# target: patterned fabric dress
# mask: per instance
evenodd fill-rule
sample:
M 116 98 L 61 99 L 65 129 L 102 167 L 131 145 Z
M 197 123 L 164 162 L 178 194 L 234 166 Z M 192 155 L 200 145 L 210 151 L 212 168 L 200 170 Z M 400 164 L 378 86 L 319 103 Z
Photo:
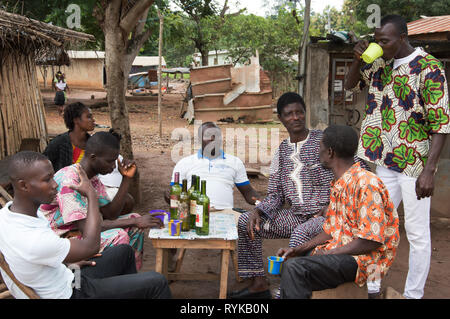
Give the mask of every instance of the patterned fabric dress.
M 261 217 L 261 231 L 255 233 L 255 240 L 251 240 L 247 233 L 247 226 L 250 212 L 241 215 L 238 224 L 238 259 L 239 277 L 247 278 L 265 275 L 262 253 L 262 239 L 290 238 L 289 247 L 295 247 L 307 241 L 322 231 L 323 217 L 310 218 L 328 204 L 330 196 L 330 184 L 333 178 L 333 174 L 331 170 L 323 168 L 319 160 L 319 148 L 323 133 L 319 130 L 310 130 L 308 137 L 304 141 L 297 143 L 291 143 L 289 138 L 282 142 L 272 160 L 267 195 L 257 207 L 264 213 Z
M 76 191 L 72 190 L 69 186 L 79 183 L 79 178 L 74 164 L 61 169 L 55 174 L 54 179 L 58 185 L 58 193 L 54 201 L 48 205 L 41 205 L 39 209 L 49 221 L 51 227 L 59 236 L 66 237 L 76 237 L 81 239 L 81 234 L 71 235 L 73 232 L 78 230 L 74 222 L 85 219 L 87 215 L 87 199 Z M 137 270 L 142 267 L 144 231 L 136 227 L 124 228 L 126 229 L 118 228 L 111 229 L 101 232 L 101 237 L 100 252 L 109 247 L 116 246 L 122 244 L 128 244 L 133 247 L 135 252 Z M 89 180 L 96 191 L 98 198 L 100 207 L 104 206 L 110 203 L 105 187 L 101 182 L 97 175 Z M 133 213 L 121 216 L 118 218 L 135 218 L 141 216 L 138 214 Z
M 365 65 L 361 70 L 361 81 L 352 91 L 356 92 L 365 87 L 369 87 L 365 116 L 362 125 L 358 153 L 359 157 L 375 164 L 415 178 L 419 176 L 423 170 L 427 159 L 431 142 L 430 137 L 432 133 L 450 134 L 450 118 L 448 94 L 448 87 L 442 63 L 419 48 L 419 53 L 410 63 L 401 64 L 397 69 L 393 68 L 394 60 L 386 61 L 380 57 L 372 64 Z

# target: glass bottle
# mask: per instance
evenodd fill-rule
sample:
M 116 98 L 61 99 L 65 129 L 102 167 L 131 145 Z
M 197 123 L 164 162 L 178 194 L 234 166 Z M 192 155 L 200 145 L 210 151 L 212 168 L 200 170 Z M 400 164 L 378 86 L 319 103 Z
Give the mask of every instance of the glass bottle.
M 196 176 L 195 179 L 194 185 L 194 189 L 190 197 L 190 227 L 191 229 L 195 229 L 196 216 L 197 204 L 197 200 L 200 193 L 199 191 L 200 185 L 200 176 Z
M 188 195 L 190 199 L 192 193 L 195 189 L 196 177 L 197 177 L 196 175 L 192 175 L 191 178 L 191 185 L 189 189 L 188 190 Z
M 182 190 L 180 194 L 180 196 L 178 208 L 179 218 L 182 222 L 181 230 L 184 231 L 189 231 L 190 229 L 190 201 L 187 190 L 187 179 L 183 179 L 182 184 Z
M 179 219 L 179 214 L 178 209 L 181 191 L 182 190 L 179 183 L 179 172 L 175 172 L 174 183 L 175 184 L 171 186 L 170 191 L 170 219 Z
M 198 198 L 197 203 L 196 226 L 196 235 L 209 235 L 209 224 L 210 204 L 210 200 L 206 193 L 206 182 L 204 179 L 201 183 L 201 192 Z

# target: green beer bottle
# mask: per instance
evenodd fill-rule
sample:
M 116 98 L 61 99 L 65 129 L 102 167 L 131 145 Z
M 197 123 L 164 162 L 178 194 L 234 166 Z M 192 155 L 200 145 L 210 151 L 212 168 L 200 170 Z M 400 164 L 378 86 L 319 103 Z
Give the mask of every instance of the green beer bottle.
M 187 179 L 183 179 L 182 184 L 182 191 L 180 195 L 179 203 L 178 208 L 179 218 L 182 222 L 181 230 L 184 231 L 189 231 L 190 229 L 190 201 L 187 190 Z
M 170 191 L 170 210 L 169 208 L 170 214 L 170 219 L 179 219 L 179 215 L 178 208 L 180 198 L 181 190 L 182 190 L 179 183 L 179 172 L 175 172 L 174 183 L 175 184 L 171 186 Z
M 204 179 L 201 183 L 201 192 L 198 198 L 197 203 L 196 226 L 196 235 L 209 235 L 209 220 L 210 206 L 210 202 L 209 198 L 206 194 L 206 182 Z
M 197 177 L 196 175 L 192 175 L 191 178 L 191 185 L 187 192 L 190 199 L 192 193 L 195 189 L 196 177 Z
M 194 183 L 194 189 L 191 194 L 190 199 L 190 227 L 191 229 L 195 229 L 196 218 L 197 202 L 198 197 L 200 193 L 199 191 L 200 183 L 200 177 L 196 175 Z

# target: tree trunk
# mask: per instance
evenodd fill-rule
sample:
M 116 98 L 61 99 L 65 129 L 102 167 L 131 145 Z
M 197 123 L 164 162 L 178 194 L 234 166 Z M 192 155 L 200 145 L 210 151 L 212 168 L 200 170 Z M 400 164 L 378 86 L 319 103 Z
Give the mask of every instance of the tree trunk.
M 150 7 L 153 3 L 153 0 L 145 0 L 135 1 L 134 4 L 128 3 L 131 7 L 123 6 L 125 2 L 120 0 L 99 1 L 99 5 L 93 13 L 102 29 L 105 37 L 105 57 L 107 84 L 107 100 L 110 110 L 111 127 L 122 135 L 120 146 L 120 152 L 125 159 L 134 160 L 130 128 L 128 108 L 126 102 L 126 90 L 128 79 L 132 64 L 144 42 L 148 40 L 152 30 L 144 31 L 144 23 L 141 23 L 146 20 Z M 139 171 L 137 171 L 130 187 L 129 191 L 133 196 L 138 205 L 141 197 L 139 185 Z
M 202 62 L 202 66 L 208 66 L 208 50 L 200 50 L 201 58 Z
M 118 20 L 107 22 L 108 16 L 106 16 L 105 22 L 108 27 L 104 30 L 105 40 L 105 55 L 106 73 L 108 81 L 107 84 L 107 100 L 110 110 L 111 127 L 122 135 L 120 146 L 120 152 L 123 157 L 130 160 L 134 159 L 132 148 L 132 142 L 130 130 L 128 109 L 125 98 L 127 78 L 130 70 L 126 66 L 130 64 L 126 59 L 126 47 L 124 43 L 123 35 L 122 31 L 118 25 Z M 137 171 L 129 190 L 130 194 L 134 197 L 136 203 L 139 203 L 141 197 L 139 185 L 139 172 Z

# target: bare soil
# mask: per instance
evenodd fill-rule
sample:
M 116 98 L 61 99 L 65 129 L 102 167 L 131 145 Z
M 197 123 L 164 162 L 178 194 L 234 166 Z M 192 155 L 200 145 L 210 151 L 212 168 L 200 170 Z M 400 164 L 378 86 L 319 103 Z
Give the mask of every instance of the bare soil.
M 172 171 L 175 164 L 171 157 L 171 149 L 178 141 L 171 140 L 171 133 L 176 128 L 188 128 L 193 136 L 193 125 L 188 125 L 186 121 L 180 118 L 179 113 L 183 91 L 182 86 L 163 97 L 162 116 L 163 137 L 159 137 L 157 97 L 130 97 L 128 101 L 134 155 L 140 173 L 141 191 L 142 202 L 135 208 L 135 212 L 144 213 L 153 209 L 168 209 L 163 197 L 163 193 L 168 187 Z M 432 212 L 431 228 L 432 240 L 432 254 L 431 267 L 426 286 L 424 298 L 450 298 L 450 251 L 448 247 L 450 239 L 450 224 L 447 216 L 439 216 L 436 212 Z M 219 297 L 219 282 L 195 281 L 179 281 L 169 284 L 174 298 L 210 299 Z M 212 250 L 187 250 L 183 264 L 182 271 L 189 272 L 219 272 L 220 262 L 220 252 Z M 383 286 L 390 286 L 402 293 L 408 269 L 408 255 L 409 247 L 401 221 L 401 240 L 396 259 L 386 278 L 383 282 Z M 57 110 L 52 101 L 54 93 L 48 91 L 43 91 L 48 129 L 49 134 L 58 134 L 66 131 L 63 120 L 58 114 Z M 104 98 L 104 92 L 89 92 L 78 90 L 71 90 L 68 103 L 79 101 L 89 105 L 98 105 Z M 144 265 L 142 271 L 154 271 L 156 254 L 148 238 L 144 245 Z M 280 247 L 287 247 L 288 239 L 282 240 L 264 240 L 264 257 L 274 254 Z M 110 125 L 109 113 L 107 107 L 93 109 L 97 124 Z M 257 178 L 250 178 L 252 185 L 259 193 L 265 195 L 268 179 L 261 176 Z M 248 283 L 236 283 L 232 264 L 230 263 L 228 286 L 228 291 L 244 288 Z M 246 209 L 251 209 L 237 190 L 235 190 L 235 207 Z M 280 141 L 288 135 L 282 126 L 278 124 L 271 124 L 267 127 L 278 127 L 280 131 Z M 279 277 L 268 275 L 271 286 L 271 290 L 277 288 Z M 230 127 L 247 127 L 243 124 L 233 124 L 222 125 L 223 129 Z M 260 164 L 249 164 L 245 163 L 247 167 L 259 168 Z M 400 207 L 399 212 L 403 222 L 403 212 Z M 266 127 L 261 124 L 254 127 Z M 91 99 L 93 93 L 95 98 Z

